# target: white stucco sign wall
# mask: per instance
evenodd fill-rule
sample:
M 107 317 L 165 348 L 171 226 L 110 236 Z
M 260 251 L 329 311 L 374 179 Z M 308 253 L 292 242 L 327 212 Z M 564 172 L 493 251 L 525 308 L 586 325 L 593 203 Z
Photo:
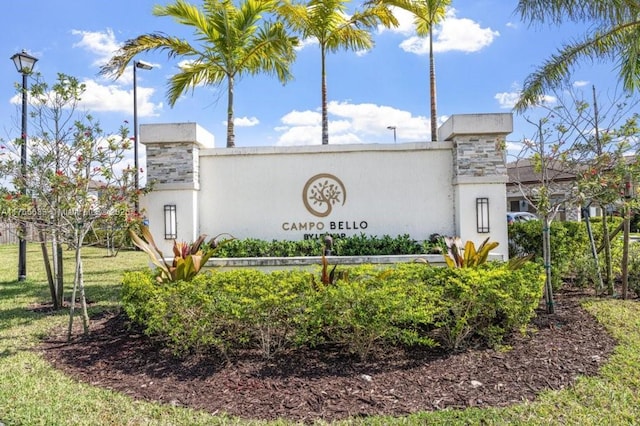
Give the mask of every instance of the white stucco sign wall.
M 244 148 L 214 148 L 213 137 L 195 123 L 142 125 L 140 130 L 141 142 L 146 145 L 148 180 L 154 182 L 154 188 L 141 202 L 149 219 L 151 230 L 159 243 L 165 234 L 165 206 L 175 206 L 177 240 L 193 241 L 200 233 L 212 236 L 225 232 L 241 238 L 298 240 L 308 238 L 320 238 L 328 233 L 337 236 L 360 234 L 394 236 L 408 233 L 413 239 L 424 240 L 434 233 L 459 236 L 479 243 L 487 237 L 501 243 L 496 252 L 507 256 L 506 201 L 506 172 L 503 155 L 504 137 L 511 132 L 512 121 L 510 113 L 452 116 L 439 130 L 440 142 L 397 144 L 374 144 Z M 479 198 L 488 200 L 488 229 L 479 229 L 477 221 L 477 202 Z M 164 249 L 169 250 L 172 240 L 166 239 Z

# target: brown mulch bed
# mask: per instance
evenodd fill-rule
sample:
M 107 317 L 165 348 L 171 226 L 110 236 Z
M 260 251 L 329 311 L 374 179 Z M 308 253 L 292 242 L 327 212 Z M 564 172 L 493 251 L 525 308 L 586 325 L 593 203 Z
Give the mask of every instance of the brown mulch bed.
M 401 415 L 419 411 L 453 408 L 503 406 L 534 398 L 545 389 L 561 389 L 570 386 L 578 376 L 595 375 L 614 348 L 615 342 L 599 323 L 578 305 L 583 293 L 567 291 L 557 296 L 556 313 L 551 316 L 540 309 L 532 323 L 534 331 L 525 336 L 513 335 L 506 343 L 510 349 L 500 351 L 484 348 L 471 349 L 461 353 L 447 354 L 424 350 L 400 350 L 376 354 L 370 361 L 362 362 L 329 348 L 288 353 L 266 362 L 255 352 L 238 353 L 229 361 L 213 356 L 196 356 L 178 359 L 154 345 L 145 337 L 132 331 L 122 314 L 108 313 L 92 321 L 92 335 L 66 344 L 62 331 L 46 339 L 40 347 L 44 357 L 56 367 L 78 380 L 124 393 L 136 398 L 256 419 L 284 419 L 307 422 L 319 419 L 336 420 L 352 416 Z

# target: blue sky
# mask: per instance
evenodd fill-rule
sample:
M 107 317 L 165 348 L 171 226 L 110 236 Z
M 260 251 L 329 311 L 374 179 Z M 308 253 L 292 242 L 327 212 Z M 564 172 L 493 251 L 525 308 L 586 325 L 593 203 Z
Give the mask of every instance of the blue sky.
M 9 57 L 22 49 L 39 58 L 36 68 L 51 83 L 59 71 L 80 78 L 88 86 L 82 105 L 100 120 L 103 129 L 116 131 L 125 120 L 132 124 L 133 105 L 131 69 L 117 81 L 98 76 L 98 69 L 124 41 L 144 33 L 160 31 L 192 40 L 190 30 L 166 17 L 156 17 L 151 14 L 153 4 L 167 4 L 161 0 L 13 0 L 3 3 L 0 21 L 5 62 L 0 64 L 0 139 L 10 139 L 18 136 L 19 110 L 14 84 L 22 80 Z M 558 27 L 540 26 L 530 27 L 515 14 L 517 0 L 453 0 L 446 19 L 437 29 L 434 38 L 436 57 L 438 116 L 440 123 L 452 114 L 509 112 L 523 82 L 530 72 L 561 45 L 583 34 L 585 26 L 569 24 Z M 387 126 L 396 126 L 397 143 L 429 140 L 428 38 L 416 39 L 410 17 L 399 12 L 400 28 L 375 32 L 375 47 L 366 53 L 343 51 L 327 57 L 330 144 L 349 143 L 393 143 L 393 133 Z M 293 67 L 294 80 L 285 86 L 270 76 L 248 76 L 237 83 L 235 100 L 236 146 L 312 145 L 321 143 L 320 112 L 320 56 L 317 44 L 304 44 Z M 172 109 L 167 105 L 165 94 L 167 79 L 178 70 L 179 61 L 159 53 L 140 55 L 137 59 L 152 63 L 155 69 L 138 71 L 138 123 L 196 122 L 213 134 L 218 147 L 225 147 L 226 87 L 199 87 L 183 96 Z M 615 87 L 615 63 L 591 64 L 582 65 L 571 77 L 575 84 L 589 89 L 593 83 L 600 91 Z M 514 133 L 509 136 L 510 147 L 515 148 L 516 142 L 535 133 L 520 116 L 516 116 Z

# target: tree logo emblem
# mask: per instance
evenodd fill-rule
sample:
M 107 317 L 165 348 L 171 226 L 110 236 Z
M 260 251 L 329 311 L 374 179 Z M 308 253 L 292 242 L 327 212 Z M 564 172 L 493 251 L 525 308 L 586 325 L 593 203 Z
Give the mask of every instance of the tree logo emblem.
M 319 217 L 326 217 L 330 215 L 335 204 L 344 205 L 346 200 L 346 190 L 344 185 L 340 179 L 333 175 L 325 173 L 321 173 L 310 178 L 305 184 L 302 195 L 305 207 L 313 215 Z

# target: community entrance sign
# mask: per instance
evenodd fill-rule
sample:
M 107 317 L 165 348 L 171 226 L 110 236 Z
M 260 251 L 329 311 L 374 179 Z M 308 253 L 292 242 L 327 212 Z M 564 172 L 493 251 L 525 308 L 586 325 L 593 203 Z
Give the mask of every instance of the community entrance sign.
M 417 240 L 426 240 L 432 234 L 455 236 L 478 243 L 487 238 L 500 243 L 495 252 L 507 257 L 506 192 L 507 173 L 504 158 L 505 137 L 512 131 L 512 114 L 472 114 L 451 116 L 439 129 L 439 141 L 398 144 L 370 144 L 273 147 L 215 148 L 213 136 L 195 123 L 141 125 L 140 137 L 147 150 L 147 180 L 153 182 L 153 190 L 140 201 L 149 220 L 151 231 L 161 241 L 162 234 L 168 236 L 163 247 L 168 252 L 174 235 L 178 240 L 191 241 L 201 234 L 212 236 L 225 232 L 240 238 L 291 240 L 321 238 L 328 233 L 336 237 L 361 234 L 397 236 L 407 234 Z

